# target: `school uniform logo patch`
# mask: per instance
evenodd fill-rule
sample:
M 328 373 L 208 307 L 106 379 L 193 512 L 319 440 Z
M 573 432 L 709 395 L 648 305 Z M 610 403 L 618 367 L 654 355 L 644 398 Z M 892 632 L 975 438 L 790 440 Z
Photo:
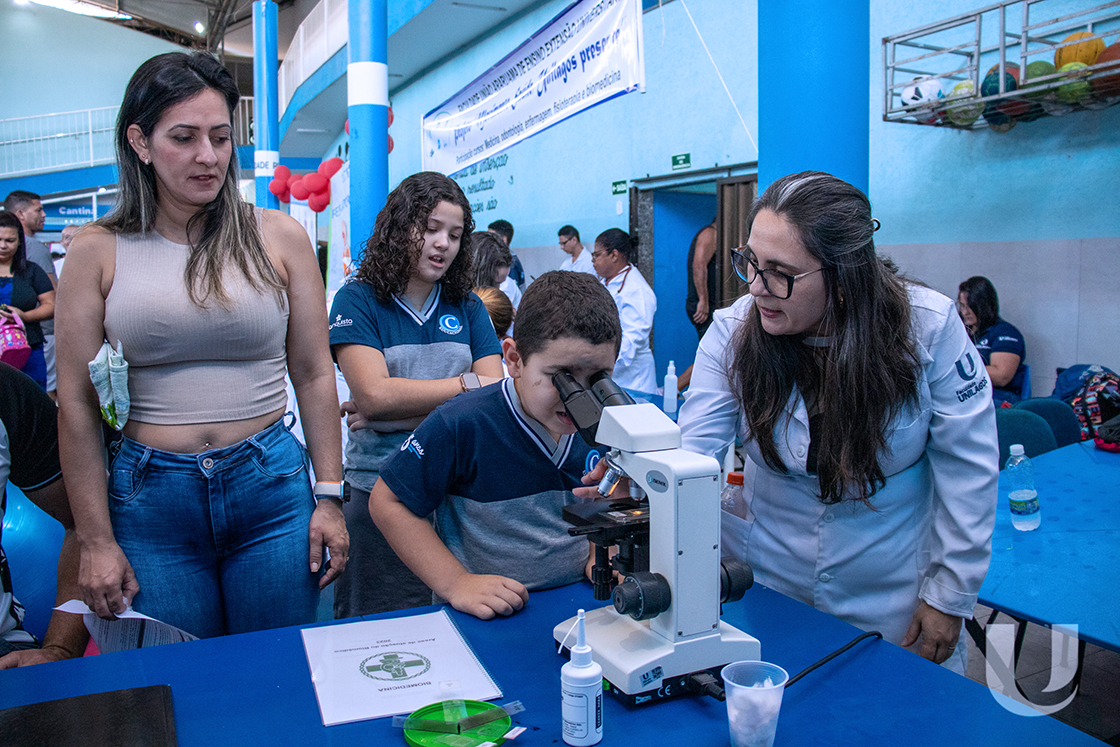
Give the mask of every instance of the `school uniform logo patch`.
M 416 438 L 414 434 L 409 434 L 409 435 L 400 447 L 400 451 L 410 451 L 420 458 L 424 457 L 424 450 L 420 443 Z
M 452 314 L 447 314 L 439 318 L 439 329 L 443 332 L 450 335 L 457 335 L 462 329 L 462 324 L 458 318 Z
M 956 362 L 956 367 L 958 374 L 962 380 L 970 381 L 976 377 L 977 371 L 977 367 L 971 353 L 967 353 L 963 359 Z
M 593 449 L 588 452 L 585 461 L 584 473 L 588 473 L 592 471 L 601 459 L 600 453 L 596 450 Z

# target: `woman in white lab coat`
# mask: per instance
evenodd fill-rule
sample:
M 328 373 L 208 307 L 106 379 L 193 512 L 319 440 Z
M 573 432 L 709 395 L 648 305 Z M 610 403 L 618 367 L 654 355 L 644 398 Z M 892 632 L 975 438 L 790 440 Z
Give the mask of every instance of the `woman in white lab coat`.
M 749 286 L 750 294 L 719 313 L 701 343 L 680 421 L 685 449 L 718 456 L 739 435 L 746 451 L 743 503 L 723 515 L 723 553 L 747 559 L 760 582 L 901 645 L 910 646 L 932 661 L 963 671 L 963 646 L 956 650 L 962 619 L 970 617 L 988 565 L 996 499 L 998 450 L 990 382 L 950 298 L 900 278 L 892 264 L 875 256 L 870 203 L 860 190 L 825 173 L 804 171 L 773 182 L 748 216 L 748 244 L 733 251 L 735 269 Z
M 615 227 L 602 233 L 596 238 L 595 247 L 591 254 L 593 267 L 615 301 L 619 313 L 623 336 L 612 376 L 617 385 L 636 391 L 653 394 L 659 391 L 656 376 L 654 359 L 650 344 L 650 338 L 657 301 L 653 291 L 640 272 L 630 261 L 634 243 L 627 233 Z

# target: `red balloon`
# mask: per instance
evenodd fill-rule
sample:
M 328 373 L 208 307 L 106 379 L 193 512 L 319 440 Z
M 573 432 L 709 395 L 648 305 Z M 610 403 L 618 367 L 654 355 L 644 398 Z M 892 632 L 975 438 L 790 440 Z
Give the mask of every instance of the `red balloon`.
M 298 200 L 307 200 L 311 192 L 310 191 L 304 181 L 302 179 L 290 185 L 291 196 Z
M 388 109 L 388 126 L 392 125 L 394 121 L 394 116 L 393 111 L 391 105 Z
M 339 157 L 333 157 L 323 162 L 322 162 L 318 168 L 318 172 L 329 179 L 340 170 L 344 162 Z
M 283 193 L 278 195 L 277 196 L 280 202 L 287 204 L 290 202 L 290 190 L 285 189 Z
M 268 190 L 274 195 L 278 196 L 288 191 L 287 182 L 279 178 L 275 178 L 268 184 Z
M 302 176 L 294 174 L 290 174 L 286 181 L 289 191 L 292 187 L 292 186 L 301 180 Z
M 388 148 L 387 152 L 390 153 L 393 151 L 394 145 L 394 141 L 391 135 L 388 135 Z
M 274 172 L 274 177 L 283 181 L 286 183 L 291 174 L 290 169 L 286 166 L 282 165 L 278 165 Z
M 326 177 L 317 172 L 313 172 L 306 174 L 303 178 L 303 183 L 311 193 L 316 193 L 321 192 L 326 188 L 329 183 Z
M 318 213 L 323 211 L 327 207 L 328 202 L 324 200 L 317 194 L 312 194 L 308 200 L 308 207 L 314 212 Z

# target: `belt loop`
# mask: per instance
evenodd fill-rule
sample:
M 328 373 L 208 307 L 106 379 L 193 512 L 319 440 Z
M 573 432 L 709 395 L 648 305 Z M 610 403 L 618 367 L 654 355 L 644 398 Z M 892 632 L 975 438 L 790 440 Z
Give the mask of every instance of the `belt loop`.
M 287 411 L 282 417 L 281 419 L 284 423 L 284 427 L 290 432 L 294 426 L 297 420 L 295 413 L 291 411 Z M 289 416 L 291 416 L 291 423 L 286 422 Z
M 145 446 L 136 468 L 136 473 L 143 473 L 144 469 L 152 454 L 153 450 L 149 447 Z

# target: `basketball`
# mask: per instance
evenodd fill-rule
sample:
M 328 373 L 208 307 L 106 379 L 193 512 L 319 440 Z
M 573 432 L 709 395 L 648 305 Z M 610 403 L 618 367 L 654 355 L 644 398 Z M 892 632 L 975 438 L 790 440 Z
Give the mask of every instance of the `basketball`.
M 1077 73 L 1082 69 L 1088 67 L 1084 62 L 1070 62 L 1059 68 L 1059 72 L 1064 73 L 1071 82 L 1064 83 L 1057 89 L 1056 94 L 1058 100 L 1068 104 L 1077 104 L 1082 102 L 1090 96 L 1091 90 L 1089 83 L 1084 78 L 1085 73 Z
M 983 105 L 979 103 L 960 103 L 954 106 L 953 99 L 965 99 L 975 97 L 975 86 L 971 80 L 957 82 L 946 101 L 947 115 L 950 121 L 957 125 L 967 127 L 976 122 L 983 110 Z
M 1097 95 L 1107 97 L 1120 96 L 1120 42 L 1116 42 L 1103 50 L 1098 56 L 1095 64 L 1114 63 L 1104 68 L 1108 70 L 1117 70 L 1118 73 L 1094 79 L 1090 81 L 1091 86 Z
M 1085 65 L 1091 65 L 1095 63 L 1099 55 L 1105 48 L 1104 42 L 1098 38 L 1089 38 L 1088 40 L 1057 49 L 1055 53 L 1054 64 L 1056 68 L 1061 69 L 1066 65 L 1073 62 L 1079 62 Z M 1094 36 L 1087 32 L 1078 32 L 1063 38 L 1063 43 Z

